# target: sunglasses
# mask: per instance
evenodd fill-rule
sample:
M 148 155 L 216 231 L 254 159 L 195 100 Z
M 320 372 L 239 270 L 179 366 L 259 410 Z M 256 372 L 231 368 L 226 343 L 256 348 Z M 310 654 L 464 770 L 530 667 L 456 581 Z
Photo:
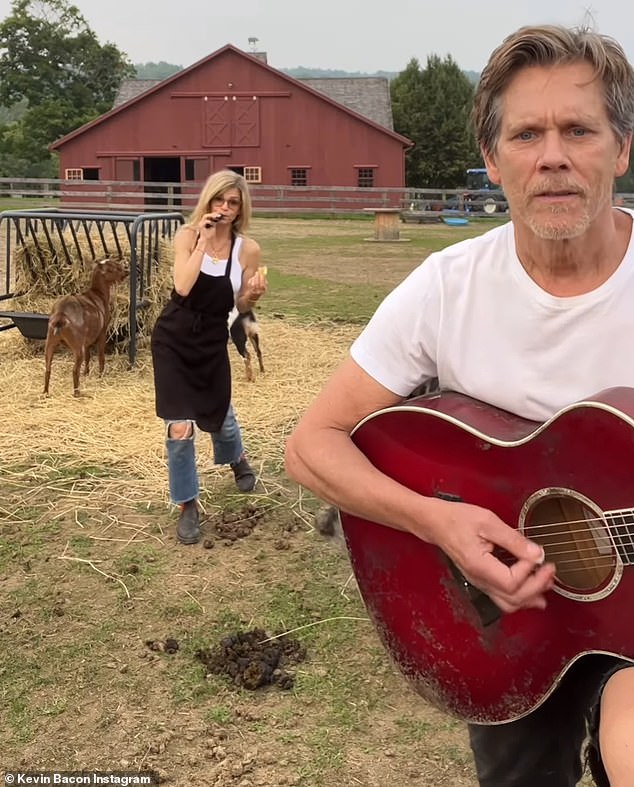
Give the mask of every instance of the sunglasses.
M 225 199 L 221 197 L 215 197 L 212 201 L 212 205 L 222 205 L 226 203 L 229 208 L 234 210 L 239 208 L 241 204 L 241 200 L 236 198 Z

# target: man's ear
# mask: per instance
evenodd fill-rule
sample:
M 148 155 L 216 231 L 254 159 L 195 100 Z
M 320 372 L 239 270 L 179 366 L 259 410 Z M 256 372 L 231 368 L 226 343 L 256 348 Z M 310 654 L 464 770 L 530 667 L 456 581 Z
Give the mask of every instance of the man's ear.
M 495 154 L 487 151 L 483 148 L 481 148 L 481 152 L 489 180 L 497 185 L 501 185 L 501 180 L 499 170 L 497 166 Z
M 615 169 L 615 177 L 620 177 L 627 173 L 629 167 L 631 146 L 632 144 L 632 134 L 629 134 L 621 143 L 621 149 L 617 158 Z

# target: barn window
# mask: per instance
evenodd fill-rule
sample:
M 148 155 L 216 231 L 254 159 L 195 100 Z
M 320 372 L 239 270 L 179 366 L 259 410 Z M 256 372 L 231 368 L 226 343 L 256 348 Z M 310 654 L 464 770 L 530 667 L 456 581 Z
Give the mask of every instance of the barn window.
M 372 188 L 375 184 L 375 180 L 374 176 L 375 172 L 374 168 L 366 167 L 359 167 L 357 173 L 358 183 L 358 187 L 365 188 Z
M 244 169 L 244 176 L 245 180 L 249 183 L 261 183 L 262 181 L 261 167 L 257 166 L 245 166 Z
M 83 180 L 83 168 L 66 168 L 65 171 L 65 180 Z
M 83 175 L 83 180 L 99 180 L 99 167 L 85 167 L 82 169 Z
M 292 186 L 308 186 L 308 170 L 305 168 L 291 168 L 290 173 L 290 180 Z

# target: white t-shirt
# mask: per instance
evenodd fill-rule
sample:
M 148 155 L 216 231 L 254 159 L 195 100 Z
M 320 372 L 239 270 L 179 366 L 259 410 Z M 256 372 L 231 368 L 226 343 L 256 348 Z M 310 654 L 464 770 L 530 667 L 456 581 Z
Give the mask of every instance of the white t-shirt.
M 622 262 L 610 278 L 593 291 L 575 297 L 556 297 L 542 290 L 527 274 L 517 256 L 511 222 L 472 239 L 458 243 L 431 255 L 385 299 L 351 349 L 351 356 L 367 373 L 392 392 L 405 397 L 430 378 L 438 377 L 440 388 L 460 392 L 532 420 L 545 421 L 563 407 L 614 386 L 634 387 L 634 241 L 632 237 Z

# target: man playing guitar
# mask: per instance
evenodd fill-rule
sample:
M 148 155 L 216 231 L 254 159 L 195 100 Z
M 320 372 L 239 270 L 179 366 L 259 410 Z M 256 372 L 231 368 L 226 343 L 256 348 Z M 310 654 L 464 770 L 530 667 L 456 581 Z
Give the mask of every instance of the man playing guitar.
M 628 170 L 634 120 L 634 71 L 617 41 L 589 30 L 542 26 L 522 28 L 507 38 L 492 54 L 477 87 L 473 112 L 476 134 L 490 179 L 503 187 L 512 221 L 432 255 L 385 299 L 342 363 L 300 421 L 287 443 L 286 466 L 290 476 L 320 497 L 359 518 L 411 534 L 443 551 L 467 584 L 483 592 L 504 616 L 548 609 L 557 581 L 557 567 L 544 556 L 544 547 L 482 505 L 419 493 L 379 470 L 351 439 L 355 427 L 371 414 L 400 404 L 416 387 L 437 376 L 441 389 L 459 393 L 530 421 L 545 422 L 561 410 L 600 391 L 616 387 L 634 388 L 634 272 L 633 211 L 612 206 L 614 180 Z M 581 753 L 588 719 L 595 730 L 588 755 L 598 785 L 629 787 L 634 784 L 634 672 L 631 654 L 592 654 L 575 661 L 549 697 L 532 712 L 502 724 L 469 723 L 469 733 L 481 787 L 574 787 L 583 773 Z M 514 558 L 506 563 L 497 556 L 500 549 Z

